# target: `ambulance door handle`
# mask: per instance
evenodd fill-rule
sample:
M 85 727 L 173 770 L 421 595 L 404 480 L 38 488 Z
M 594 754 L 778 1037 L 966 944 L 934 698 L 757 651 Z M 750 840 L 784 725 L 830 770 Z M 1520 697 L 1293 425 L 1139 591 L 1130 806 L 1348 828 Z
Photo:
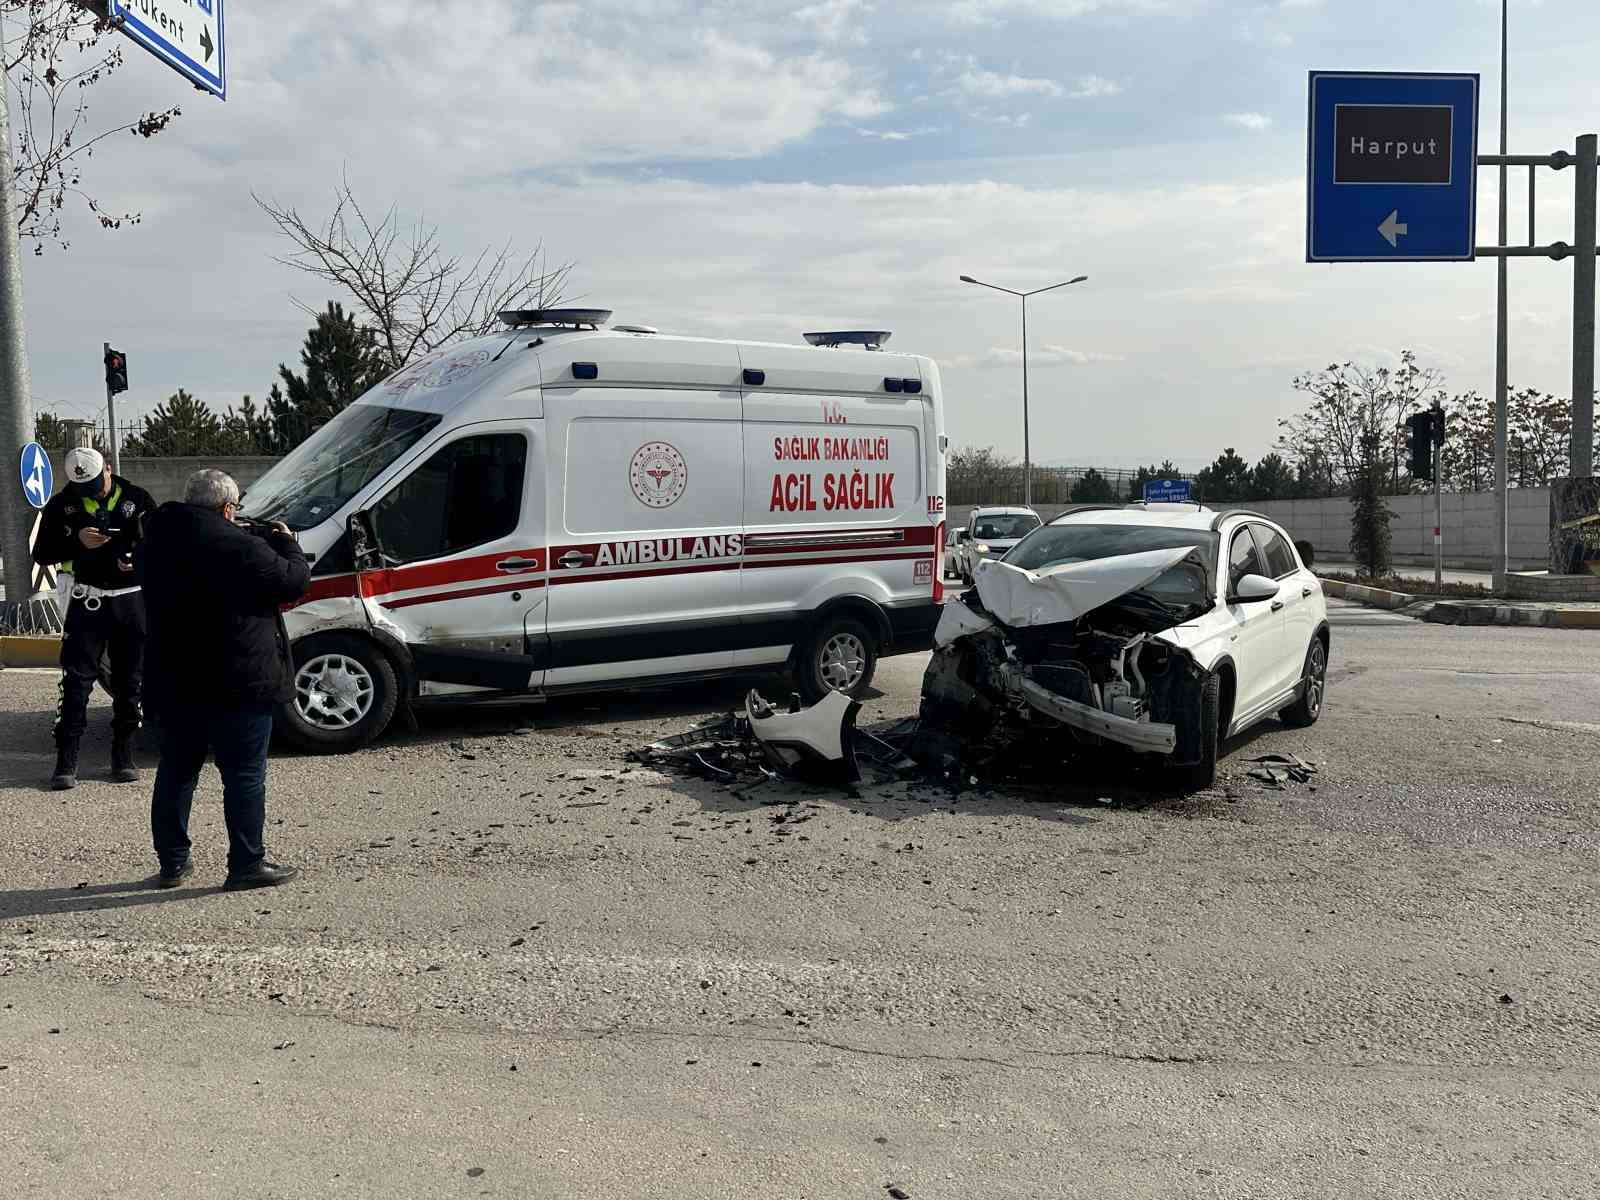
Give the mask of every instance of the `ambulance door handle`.
M 514 557 L 498 561 L 495 565 L 497 570 L 507 572 L 533 570 L 538 569 L 540 563 L 536 560 L 520 557 Z
M 574 551 L 570 551 L 558 560 L 559 565 L 569 568 L 574 568 L 586 565 L 593 561 L 593 555 Z

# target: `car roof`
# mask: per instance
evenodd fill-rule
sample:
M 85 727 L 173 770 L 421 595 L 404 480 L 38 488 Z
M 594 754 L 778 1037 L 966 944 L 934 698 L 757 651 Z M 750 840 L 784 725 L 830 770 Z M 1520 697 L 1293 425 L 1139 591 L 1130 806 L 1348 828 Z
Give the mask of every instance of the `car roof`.
M 1020 506 L 980 506 L 973 510 L 972 516 L 987 515 L 1038 515 L 1035 511 L 1029 508 Z
M 1271 522 L 1270 518 L 1243 510 L 1222 511 L 1188 504 L 1138 504 L 1124 507 L 1088 507 L 1066 512 L 1049 522 L 1052 526 L 1072 523 L 1175 528 L 1211 532 L 1225 522 L 1237 519 L 1248 518 Z

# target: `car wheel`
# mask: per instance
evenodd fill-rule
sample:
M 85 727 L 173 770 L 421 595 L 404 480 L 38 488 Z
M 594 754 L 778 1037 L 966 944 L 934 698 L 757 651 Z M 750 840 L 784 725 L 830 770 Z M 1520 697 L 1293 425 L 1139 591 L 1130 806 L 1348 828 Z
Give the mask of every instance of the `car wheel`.
M 1316 723 L 1325 704 L 1327 661 L 1327 652 L 1321 638 L 1313 638 L 1307 653 L 1304 665 L 1300 698 L 1293 704 L 1280 712 L 1280 719 L 1292 727 L 1308 727 Z
M 1201 693 L 1201 756 L 1199 762 L 1177 768 L 1176 775 L 1182 787 L 1189 791 L 1202 790 L 1210 787 L 1215 783 L 1221 735 L 1221 679 L 1217 673 L 1211 673 L 1203 683 Z
M 398 685 L 392 662 L 376 644 L 362 637 L 340 635 L 310 639 L 294 648 L 294 698 L 280 708 L 280 724 L 287 739 L 300 748 L 321 754 L 352 751 L 375 740 L 390 723 L 398 703 Z
M 844 617 L 824 619 L 802 648 L 798 662 L 797 681 L 807 703 L 815 703 L 831 691 L 838 691 L 859 698 L 871 685 L 878 655 L 876 641 L 866 627 L 856 620 Z

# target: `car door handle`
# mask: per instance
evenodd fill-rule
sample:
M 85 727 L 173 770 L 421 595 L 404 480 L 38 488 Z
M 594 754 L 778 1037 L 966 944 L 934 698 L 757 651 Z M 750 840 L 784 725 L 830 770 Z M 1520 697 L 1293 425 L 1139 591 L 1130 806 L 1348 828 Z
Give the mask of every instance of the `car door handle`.
M 496 562 L 495 566 L 498 571 L 507 572 L 516 572 L 539 569 L 540 564 L 538 560 L 521 557 L 513 557 Z
M 1306 586 L 1302 588 L 1302 598 L 1309 598 L 1313 593 L 1313 588 Z
M 1275 600 L 1271 604 L 1271 611 L 1276 612 L 1281 611 L 1285 606 L 1284 602 Z
M 593 561 L 593 555 L 576 551 L 570 551 L 558 560 L 559 565 L 569 568 L 574 568 L 586 565 Z

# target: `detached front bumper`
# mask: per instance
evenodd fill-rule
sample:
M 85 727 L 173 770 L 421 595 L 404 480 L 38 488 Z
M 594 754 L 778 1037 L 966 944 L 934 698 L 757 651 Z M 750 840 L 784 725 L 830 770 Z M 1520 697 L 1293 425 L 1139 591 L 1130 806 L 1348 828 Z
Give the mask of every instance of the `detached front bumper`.
M 1000 668 L 1006 685 L 1018 694 L 1032 709 L 1069 727 L 1110 740 L 1142 752 L 1169 755 L 1177 748 L 1177 731 L 1174 724 L 1134 720 L 1094 708 L 1052 692 L 1017 668 L 1008 665 Z

